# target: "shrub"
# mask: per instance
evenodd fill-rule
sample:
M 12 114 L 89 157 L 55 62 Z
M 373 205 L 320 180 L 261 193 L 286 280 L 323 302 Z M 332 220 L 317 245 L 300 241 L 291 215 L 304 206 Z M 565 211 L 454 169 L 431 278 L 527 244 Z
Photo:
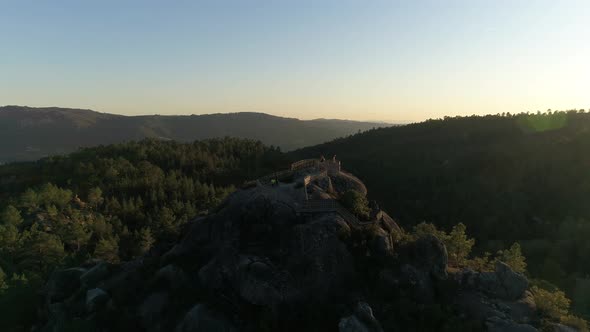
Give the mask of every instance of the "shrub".
M 466 261 L 465 265 L 470 268 L 476 271 L 493 271 L 494 269 L 494 262 L 495 261 L 490 258 L 491 254 L 489 252 L 485 252 L 482 257 L 474 257 L 473 259 L 469 260 Z
M 350 211 L 358 217 L 362 219 L 368 219 L 370 210 L 368 206 L 368 201 L 366 197 L 361 193 L 355 190 L 349 190 L 344 193 L 340 199 L 341 203 Z
M 564 292 L 560 291 L 561 290 L 550 291 L 534 286 L 531 289 L 533 294 L 536 305 L 539 311 L 544 315 L 548 317 L 556 320 L 560 320 L 562 316 L 567 316 L 571 301 L 566 297 Z
M 447 234 L 443 231 L 439 231 L 434 224 L 422 222 L 414 227 L 413 231 L 415 239 L 423 237 L 427 235 L 433 235 L 441 240 L 441 241 L 446 242 L 447 236 Z
M 509 249 L 505 250 L 498 251 L 497 259 L 505 263 L 511 267 L 515 271 L 521 273 L 525 273 L 527 265 L 525 261 L 525 257 L 522 254 L 520 245 L 518 243 L 514 243 Z

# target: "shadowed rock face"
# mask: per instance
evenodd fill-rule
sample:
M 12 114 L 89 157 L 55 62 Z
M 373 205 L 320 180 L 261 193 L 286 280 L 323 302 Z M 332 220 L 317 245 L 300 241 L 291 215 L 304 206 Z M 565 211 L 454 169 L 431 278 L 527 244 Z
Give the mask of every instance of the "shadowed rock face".
M 502 264 L 493 275 L 447 274 L 447 252 L 442 242 L 432 235 L 406 244 L 391 242 L 399 228 L 389 220 L 364 227 L 353 226 L 336 213 L 297 214 L 297 207 L 303 190 L 293 183 L 274 187 L 258 187 L 236 191 L 214 214 L 190 222 L 183 238 L 162 255 L 154 252 L 144 258 L 117 266 L 101 263 L 91 268 L 72 269 L 54 274 L 47 297 L 48 328 L 60 328 L 66 321 L 82 318 L 105 330 L 156 331 L 337 331 L 417 330 L 447 327 L 461 329 L 466 321 L 477 328 L 501 328 L 515 325 L 528 329 L 532 320 L 525 304 L 518 304 L 526 289 L 521 277 Z M 506 313 L 511 304 L 521 314 L 518 318 Z M 505 303 L 499 310 L 491 303 Z

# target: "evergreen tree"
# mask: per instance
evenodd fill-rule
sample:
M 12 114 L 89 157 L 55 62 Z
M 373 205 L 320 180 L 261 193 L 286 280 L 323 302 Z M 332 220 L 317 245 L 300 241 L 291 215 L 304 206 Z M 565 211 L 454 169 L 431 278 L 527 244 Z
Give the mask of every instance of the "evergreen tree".
M 525 258 L 522 253 L 520 245 L 518 243 L 514 243 L 509 249 L 499 251 L 497 255 L 497 259 L 505 263 L 511 267 L 515 271 L 521 273 L 525 273 L 527 265 L 525 261 Z
M 65 255 L 64 246 L 60 239 L 55 235 L 41 231 L 35 224 L 31 229 L 23 234 L 23 242 L 18 251 L 16 256 L 18 265 L 21 270 L 39 273 L 43 276 L 48 274 L 54 268 L 60 265 Z
M 14 225 L 9 224 L 5 225 L 0 225 L 0 253 L 6 254 L 10 254 L 14 252 L 18 247 L 20 238 L 18 229 Z
M 35 190 L 29 188 L 21 195 L 20 199 L 20 203 L 23 208 L 27 209 L 27 211 L 31 212 L 37 209 L 39 205 L 39 197 Z
M 88 193 L 88 204 L 93 207 L 95 208 L 102 204 L 104 202 L 103 193 L 100 187 L 95 187 L 91 189 L 90 189 Z
M 106 219 L 101 215 L 97 215 L 92 225 L 92 228 L 95 235 L 100 238 L 104 238 L 109 237 L 113 235 L 113 228 L 112 224 L 108 223 Z
M 83 223 L 74 221 L 66 224 L 62 233 L 60 237 L 64 242 L 67 245 L 75 251 L 79 251 L 82 247 L 86 245 L 90 239 L 92 234 L 87 229 Z
M 8 284 L 6 280 L 6 275 L 3 269 L 0 266 L 0 296 L 7 288 L 8 290 Z
M 145 254 L 151 249 L 155 242 L 155 240 L 150 229 L 146 227 L 139 230 L 135 235 L 136 240 L 136 244 L 135 256 L 140 256 Z
M 0 224 L 17 226 L 23 222 L 23 218 L 21 216 L 20 211 L 13 206 L 9 204 L 4 210 L 0 216 Z
M 94 254 L 95 257 L 111 263 L 119 263 L 119 247 L 117 239 L 113 237 L 107 238 L 101 238 L 98 242 L 95 249 Z
M 475 239 L 469 239 L 466 234 L 466 226 L 460 222 L 459 224 L 455 225 L 452 230 L 448 235 L 445 240 L 445 244 L 447 248 L 449 259 L 449 263 L 457 266 L 461 266 L 465 264 L 467 258 L 471 252 L 472 248 L 475 243 Z
M 163 238 L 170 239 L 176 237 L 178 234 L 178 226 L 176 222 L 176 217 L 171 209 L 167 207 L 163 207 L 159 212 L 157 218 L 157 224 L 159 231 L 159 236 Z

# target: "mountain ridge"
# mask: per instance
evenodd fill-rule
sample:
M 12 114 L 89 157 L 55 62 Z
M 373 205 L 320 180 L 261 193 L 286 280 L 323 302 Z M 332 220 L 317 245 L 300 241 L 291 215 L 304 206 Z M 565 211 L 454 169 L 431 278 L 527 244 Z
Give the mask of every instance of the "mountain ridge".
M 98 112 L 91 110 L 53 107 L 1 106 L 0 111 L 0 141 L 0 162 L 35 160 L 50 155 L 72 152 L 81 147 L 118 143 L 146 138 L 170 139 L 186 142 L 202 139 L 228 136 L 258 140 L 266 144 L 278 146 L 284 150 L 290 150 L 320 143 L 377 127 L 383 127 L 384 123 L 363 122 L 327 119 L 303 120 L 278 116 L 257 112 L 220 113 L 197 115 L 147 115 L 129 116 Z

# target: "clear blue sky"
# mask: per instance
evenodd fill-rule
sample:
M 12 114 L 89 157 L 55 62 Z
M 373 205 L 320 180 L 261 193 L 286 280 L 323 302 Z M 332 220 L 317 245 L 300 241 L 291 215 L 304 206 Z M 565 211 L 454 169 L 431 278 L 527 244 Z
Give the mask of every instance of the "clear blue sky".
M 447 115 L 497 113 L 590 107 L 590 1 L 501 1 L 349 1 L 345 0 L 331 1 L 247 1 L 130 1 L 0 0 L 0 105 L 60 106 L 86 108 L 120 114 L 193 114 L 220 112 L 257 111 L 300 118 L 343 118 L 365 120 L 412 121 Z

